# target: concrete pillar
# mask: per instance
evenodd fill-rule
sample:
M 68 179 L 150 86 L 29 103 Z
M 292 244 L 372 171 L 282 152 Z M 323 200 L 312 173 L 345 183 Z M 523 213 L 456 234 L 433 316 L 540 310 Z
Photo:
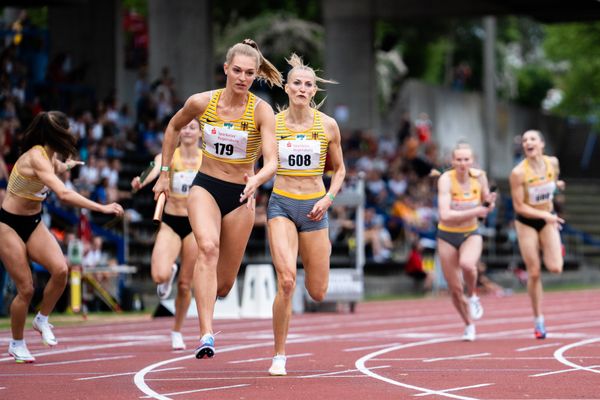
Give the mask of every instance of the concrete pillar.
M 483 84 L 484 106 L 483 112 L 484 126 L 484 143 L 485 151 L 484 160 L 481 161 L 489 176 L 496 176 L 494 169 L 494 154 L 497 149 L 496 145 L 498 132 L 496 115 L 497 111 L 496 74 L 496 57 L 495 53 L 496 33 L 496 18 L 489 16 L 483 19 L 485 34 L 483 54 Z
M 373 20 L 370 2 L 358 0 L 323 0 L 325 32 L 325 77 L 338 81 L 339 85 L 328 85 L 327 90 L 326 112 L 336 118 L 341 128 L 360 129 L 379 129 L 379 115 L 376 98 L 375 63 L 373 36 Z
M 175 2 L 171 0 L 149 0 L 149 78 L 151 82 L 158 78 L 163 67 L 169 67 L 171 74 L 175 79 L 175 85 L 178 97 L 183 101 L 191 94 L 211 89 L 213 85 L 214 68 L 212 52 L 212 33 L 211 4 L 210 0 L 179 0 Z
M 74 3 L 49 7 L 48 18 L 49 31 L 51 32 L 50 43 L 50 63 L 58 53 L 68 53 L 72 59 L 73 68 L 83 67 L 84 72 L 83 84 L 96 88 L 96 98 L 102 99 L 112 92 L 116 86 L 116 49 L 117 21 L 116 16 L 119 11 L 119 0 L 103 0 Z

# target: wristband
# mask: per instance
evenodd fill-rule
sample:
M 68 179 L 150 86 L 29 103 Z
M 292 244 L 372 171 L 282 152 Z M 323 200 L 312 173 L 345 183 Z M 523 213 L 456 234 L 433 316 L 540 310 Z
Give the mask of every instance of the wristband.
M 331 194 L 333 193 L 327 192 L 326 196 L 330 198 L 329 199 L 333 202 L 335 198 L 335 195 Z
M 72 166 L 67 163 L 65 163 L 66 167 L 66 171 L 70 171 L 71 167 Z
M 165 172 L 166 172 L 170 171 L 170 167 L 168 166 L 161 166 L 160 169 L 160 171 Z

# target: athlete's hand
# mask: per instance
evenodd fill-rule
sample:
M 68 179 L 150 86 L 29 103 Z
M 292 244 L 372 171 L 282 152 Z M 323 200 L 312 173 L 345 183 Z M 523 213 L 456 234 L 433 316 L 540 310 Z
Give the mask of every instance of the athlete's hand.
M 564 191 L 566 186 L 566 184 L 564 180 L 558 180 L 556 183 L 557 187 L 560 191 Z
M 544 219 L 547 224 L 552 225 L 559 229 L 562 229 L 562 226 L 565 222 L 565 220 L 557 215 L 552 213 L 548 212 Z
M 312 209 L 307 215 L 308 218 L 313 221 L 321 221 L 324 217 L 328 209 L 333 202 L 330 198 L 326 195 L 315 204 Z
M 164 193 L 167 200 L 169 197 L 170 191 L 169 176 L 166 174 L 161 173 L 159 176 L 157 181 L 153 188 L 154 196 L 154 200 L 156 201 L 161 193 Z
M 476 217 L 481 219 L 485 219 L 490 211 L 490 208 L 487 207 L 483 205 L 481 206 L 476 207 Z
M 244 179 L 246 185 L 243 191 L 240 195 L 240 203 L 243 203 L 248 198 L 247 208 L 254 210 L 255 204 L 255 194 L 257 189 L 259 185 L 256 176 L 249 176 L 245 172 Z
M 497 193 L 495 192 L 489 192 L 485 198 L 483 205 L 484 206 L 488 208 L 488 212 L 491 212 L 495 207 L 495 202 L 497 198 Z
M 124 215 L 124 211 L 122 206 L 120 204 L 116 203 L 112 203 L 104 205 L 103 204 L 101 212 L 105 213 L 106 214 L 114 214 L 118 217 L 122 217 Z
M 68 159 L 64 162 L 67 171 L 71 170 L 76 167 L 85 164 L 85 162 L 81 161 Z
M 131 184 L 132 189 L 136 191 L 140 190 L 142 187 L 142 185 L 141 180 L 139 176 L 137 176 L 132 179 Z

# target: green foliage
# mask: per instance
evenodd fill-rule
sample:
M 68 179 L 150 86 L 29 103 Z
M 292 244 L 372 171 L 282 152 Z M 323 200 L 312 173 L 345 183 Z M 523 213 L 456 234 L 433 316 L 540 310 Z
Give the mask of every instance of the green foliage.
M 542 102 L 546 96 L 549 89 L 553 88 L 553 81 L 551 72 L 546 68 L 536 65 L 526 65 L 526 66 L 517 71 L 518 94 L 515 100 L 519 103 L 531 107 L 540 108 Z
M 557 71 L 557 80 L 559 88 L 564 91 L 564 98 L 556 110 L 559 114 L 585 117 L 600 116 L 600 47 L 598 43 L 600 36 L 600 22 L 591 23 L 576 23 L 547 26 L 544 48 L 548 57 L 554 61 L 563 63 L 564 69 Z
M 134 10 L 138 13 L 143 16 L 148 16 L 148 0 L 121 0 L 123 8 L 129 10 Z

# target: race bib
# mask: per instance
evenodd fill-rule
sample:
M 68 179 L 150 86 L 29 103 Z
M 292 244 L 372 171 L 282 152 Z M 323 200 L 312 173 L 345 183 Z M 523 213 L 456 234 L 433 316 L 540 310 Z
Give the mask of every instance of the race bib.
M 243 159 L 247 157 L 247 152 L 246 152 L 248 137 L 248 132 L 244 131 L 239 131 L 231 128 L 221 127 L 216 127 L 205 123 L 203 139 L 205 143 L 205 151 L 219 158 L 232 159 L 232 160 Z
M 187 196 L 190 188 L 197 173 L 197 171 L 193 170 L 187 170 L 185 171 L 175 172 L 173 173 L 171 183 L 172 185 L 171 192 L 177 195 Z
M 554 192 L 556 188 L 556 185 L 554 181 L 551 181 L 540 185 L 532 186 L 528 186 L 528 194 L 529 204 L 533 205 L 537 205 L 544 204 L 548 202 L 552 201 Z
M 278 147 L 280 166 L 285 169 L 298 170 L 305 170 L 316 169 L 319 167 L 320 157 L 320 142 L 317 140 L 280 140 L 278 143 Z

